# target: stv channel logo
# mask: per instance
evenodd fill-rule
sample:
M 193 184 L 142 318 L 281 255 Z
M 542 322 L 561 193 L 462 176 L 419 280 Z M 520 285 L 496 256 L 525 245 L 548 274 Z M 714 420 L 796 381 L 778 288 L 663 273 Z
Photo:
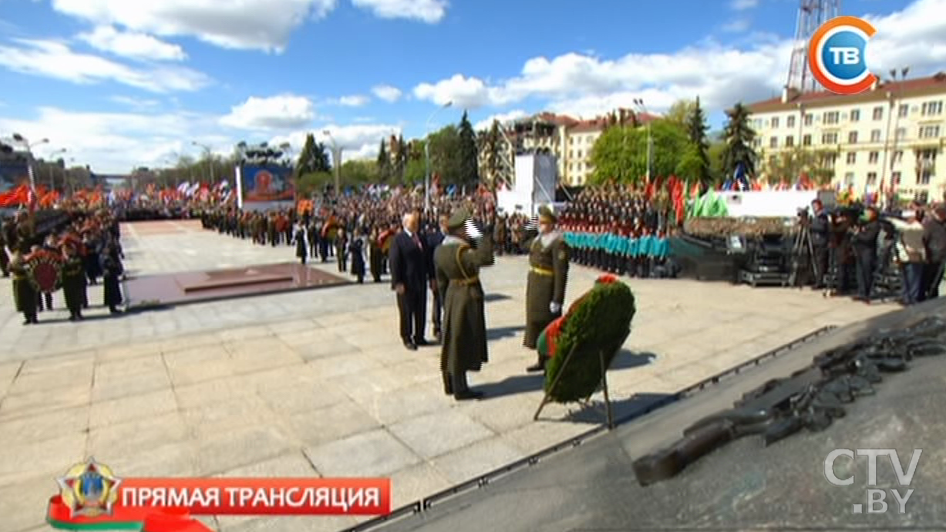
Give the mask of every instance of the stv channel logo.
M 867 44 L 876 32 L 875 28 L 867 22 L 856 17 L 842 16 L 833 19 L 819 27 L 810 40 L 808 48 L 808 63 L 813 76 L 828 90 L 837 94 L 848 95 L 858 94 L 869 89 L 879 79 L 867 68 L 865 55 Z

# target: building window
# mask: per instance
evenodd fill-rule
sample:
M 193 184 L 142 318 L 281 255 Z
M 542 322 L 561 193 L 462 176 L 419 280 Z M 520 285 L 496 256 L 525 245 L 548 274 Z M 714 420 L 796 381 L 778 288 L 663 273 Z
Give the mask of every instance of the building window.
M 896 171 L 891 174 L 893 184 L 897 185 L 901 184 L 901 173 L 900 171 Z
M 811 126 L 813 123 L 813 114 L 807 112 L 804 116 L 804 126 Z
M 574 144 L 574 137 L 569 137 L 569 144 L 572 145 Z
M 869 164 L 877 164 L 877 163 L 879 159 L 879 152 L 875 151 L 873 151 L 869 153 Z
M 793 147 L 794 145 L 794 140 L 793 136 L 790 135 L 786 137 L 785 142 L 785 146 L 788 147 Z
M 895 139 L 898 141 L 902 140 L 906 138 L 906 128 L 897 128 L 895 135 Z
M 812 141 L 811 136 L 810 134 L 805 134 L 803 137 L 802 141 L 802 145 L 805 146 L 810 146 Z
M 933 126 L 924 126 L 920 127 L 919 132 L 919 138 L 923 139 L 928 138 L 938 138 L 940 133 L 940 127 L 937 125 Z
M 918 176 L 917 183 L 919 185 L 929 185 L 931 178 L 931 172 L 927 169 L 923 169 Z
M 845 174 L 844 181 L 844 186 L 848 187 L 853 186 L 854 182 L 854 172 L 848 172 Z
M 771 155 L 769 158 L 769 165 L 771 166 L 775 166 L 777 163 L 777 158 L 775 155 Z
M 777 117 L 773 117 L 771 121 L 771 127 L 774 128 L 778 128 L 779 126 L 779 118 Z
M 875 143 L 881 141 L 881 130 L 877 129 L 871 131 L 871 142 Z
M 846 156 L 846 160 L 847 164 L 852 165 L 856 163 L 856 152 L 848 152 Z
M 791 128 L 795 127 L 795 116 L 793 115 L 789 115 L 786 120 L 786 127 Z
M 839 111 L 831 111 L 823 113 L 823 124 L 837 124 L 839 120 Z
M 877 179 L 877 173 L 875 172 L 868 172 L 867 177 L 867 185 L 871 186 L 876 185 Z
M 860 118 L 860 111 L 859 109 L 855 109 L 851 111 L 850 116 L 850 121 L 853 122 L 858 122 Z
M 777 137 L 774 136 L 770 138 L 769 148 L 777 148 L 778 144 L 777 141 Z
M 894 153 L 893 160 L 894 163 L 898 163 L 902 162 L 904 152 L 901 150 L 899 150 Z
M 837 157 L 837 153 L 829 153 L 824 156 L 822 160 L 823 166 L 828 169 L 834 169 L 836 165 Z
M 578 158 L 583 158 L 583 152 L 582 150 L 578 150 L 577 153 Z
M 878 106 L 873 109 L 873 120 L 878 121 L 878 120 L 882 120 L 883 116 L 883 108 L 882 106 Z
M 900 104 L 898 108 L 898 116 L 902 118 L 907 117 L 909 110 L 909 105 L 907 104 Z
M 574 158 L 574 150 L 569 150 L 569 158 Z
M 928 191 L 919 191 L 915 196 L 916 201 L 922 203 L 927 203 L 929 199 L 929 196 Z
M 761 147 L 761 139 L 757 138 L 756 137 L 753 141 L 753 147 L 757 149 Z
M 921 107 L 921 115 L 926 116 L 936 116 L 942 114 L 943 106 L 943 101 L 931 101 L 929 102 L 924 102 Z
M 837 133 L 824 133 L 822 136 L 822 144 L 837 144 Z
M 857 142 L 858 135 L 857 131 L 851 131 L 850 133 L 849 131 L 848 142 L 850 144 L 856 144 Z

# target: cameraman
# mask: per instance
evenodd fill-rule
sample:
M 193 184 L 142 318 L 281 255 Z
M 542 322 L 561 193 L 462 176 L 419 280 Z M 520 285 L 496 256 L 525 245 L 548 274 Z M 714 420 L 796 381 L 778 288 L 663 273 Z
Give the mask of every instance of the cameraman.
M 939 288 L 944 275 L 944 265 L 946 265 L 946 204 L 941 204 L 936 206 L 924 222 L 923 241 L 927 254 L 927 263 L 924 269 L 922 300 L 939 298 Z
M 878 213 L 875 207 L 869 205 L 864 212 L 859 223 L 853 228 L 852 241 L 855 256 L 858 293 L 854 300 L 869 303 L 872 291 L 877 258 L 878 237 L 881 229 L 878 219 Z
M 830 245 L 832 252 L 835 269 L 835 285 L 833 289 L 833 295 L 848 295 L 854 260 L 852 251 L 851 240 L 853 233 L 852 215 L 846 210 L 839 210 L 834 213 L 829 226 L 831 238 Z
M 926 251 L 923 240 L 924 225 L 922 223 L 922 211 L 907 210 L 902 213 L 902 220 L 894 218 L 889 219 L 898 234 L 895 257 L 900 267 L 902 275 L 902 305 L 912 305 L 922 301 L 922 282 L 926 258 Z
M 829 261 L 829 241 L 830 221 L 821 201 L 816 199 L 811 202 L 813 215 L 810 220 L 810 233 L 814 256 L 811 258 L 815 276 L 815 289 L 825 289 L 825 278 L 827 273 Z

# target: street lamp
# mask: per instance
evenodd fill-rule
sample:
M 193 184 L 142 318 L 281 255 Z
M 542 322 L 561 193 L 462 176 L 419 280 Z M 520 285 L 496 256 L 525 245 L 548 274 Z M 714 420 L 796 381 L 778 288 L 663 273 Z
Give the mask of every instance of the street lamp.
M 25 145 L 29 161 L 28 162 L 28 175 L 31 188 L 35 188 L 35 179 L 33 165 L 33 160 L 32 147 L 50 142 L 48 138 L 44 138 L 39 141 L 32 143 L 25 137 L 18 133 L 14 133 L 12 139 L 16 142 Z
M 53 167 L 50 161 L 47 165 L 49 172 L 49 176 L 50 188 L 55 191 L 55 183 L 53 171 Z M 50 153 L 49 157 L 51 160 L 53 156 L 60 154 L 66 153 L 68 149 L 62 148 L 63 149 L 56 150 Z
M 430 114 L 425 125 L 426 138 L 425 143 L 425 200 L 424 207 L 425 213 L 430 212 L 430 182 L 431 178 L 430 159 L 429 147 L 430 145 L 430 124 L 433 119 L 439 112 L 452 106 L 453 101 L 449 101 Z
M 335 183 L 334 187 L 334 191 L 336 199 L 340 196 L 340 174 L 342 151 L 337 142 L 329 130 L 327 129 L 322 132 L 329 140 L 332 145 L 332 155 L 334 170 L 334 179 Z
M 652 159 L 653 141 L 651 131 L 651 121 L 648 119 L 646 126 L 647 132 L 647 168 L 646 177 L 648 184 L 651 180 L 652 166 Z M 639 108 L 644 115 L 649 115 L 645 105 L 643 99 L 634 99 L 633 104 Z
M 896 184 L 894 180 L 894 166 L 896 162 L 896 151 L 899 138 L 898 134 L 900 114 L 898 105 L 902 86 L 898 86 L 893 93 L 890 94 L 891 101 L 890 108 L 891 113 L 897 113 L 894 122 L 894 129 L 892 147 L 890 145 L 890 131 L 889 126 L 891 117 L 888 114 L 888 128 L 886 137 L 884 158 L 889 160 L 889 168 L 891 181 L 889 190 L 894 190 Z M 900 84 L 904 82 L 909 71 L 909 67 L 904 67 L 900 69 Z M 891 69 L 889 72 L 892 82 L 896 83 L 898 73 L 897 69 Z M 882 175 L 881 182 L 886 184 L 887 165 L 882 166 Z M 888 201 L 892 201 L 892 194 L 888 196 Z M 887 196 L 884 190 L 880 190 L 882 195 Z
M 192 145 L 202 148 L 205 152 L 206 160 L 207 158 L 208 163 L 210 178 L 211 183 L 215 182 L 214 170 L 213 165 L 212 152 L 211 148 L 207 145 L 200 143 L 196 141 L 192 141 Z

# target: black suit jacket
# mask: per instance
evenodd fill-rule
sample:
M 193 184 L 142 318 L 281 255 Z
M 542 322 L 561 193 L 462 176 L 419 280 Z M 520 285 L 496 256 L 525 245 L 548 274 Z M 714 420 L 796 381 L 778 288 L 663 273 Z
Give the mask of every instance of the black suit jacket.
M 406 291 L 425 291 L 430 281 L 434 279 L 433 270 L 430 266 L 429 251 L 430 247 L 421 234 L 416 235 L 422 247 L 418 247 L 414 241 L 406 232 L 402 231 L 395 236 L 389 251 L 389 263 L 392 287 L 404 283 Z

